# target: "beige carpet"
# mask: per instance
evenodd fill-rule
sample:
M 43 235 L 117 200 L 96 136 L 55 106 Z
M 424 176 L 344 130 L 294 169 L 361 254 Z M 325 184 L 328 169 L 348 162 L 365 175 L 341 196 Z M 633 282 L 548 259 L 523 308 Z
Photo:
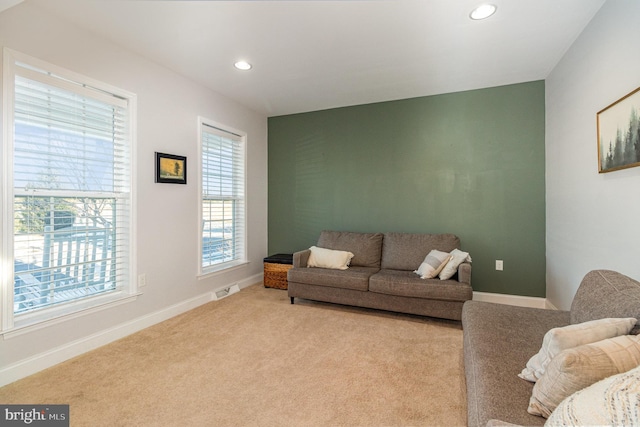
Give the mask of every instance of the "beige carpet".
M 208 304 L 0 389 L 0 403 L 70 404 L 71 426 L 457 426 L 466 424 L 466 404 L 462 357 L 462 330 L 459 322 L 440 320 L 298 300 L 291 306 L 286 291 L 265 288 L 259 283 L 220 301 Z

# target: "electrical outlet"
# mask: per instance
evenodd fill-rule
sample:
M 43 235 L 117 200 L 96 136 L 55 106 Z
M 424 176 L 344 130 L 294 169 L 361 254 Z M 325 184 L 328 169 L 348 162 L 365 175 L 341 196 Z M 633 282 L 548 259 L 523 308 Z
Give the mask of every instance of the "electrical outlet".
M 503 271 L 503 260 L 496 260 L 496 267 L 495 267 L 497 271 Z
M 142 287 L 146 286 L 146 274 L 142 274 L 138 275 L 138 287 Z

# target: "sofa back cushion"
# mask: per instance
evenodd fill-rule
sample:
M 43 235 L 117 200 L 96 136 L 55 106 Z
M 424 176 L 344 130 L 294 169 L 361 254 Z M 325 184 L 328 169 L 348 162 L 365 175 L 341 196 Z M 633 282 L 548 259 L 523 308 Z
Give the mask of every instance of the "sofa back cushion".
M 459 249 L 460 245 L 460 241 L 458 237 L 452 234 L 425 234 L 403 233 L 385 233 L 383 242 L 381 268 L 385 269 L 404 270 L 408 270 L 413 271 L 417 269 L 431 250 L 437 250 L 445 252 L 450 252 L 454 249 Z
M 585 275 L 573 299 L 570 311 L 570 320 L 572 324 L 605 318 L 619 318 L 634 317 L 640 320 L 640 282 L 615 271 L 607 270 L 593 270 Z M 640 328 L 637 324 L 631 333 L 636 334 L 640 333 Z
M 352 252 L 354 256 L 351 261 L 350 266 L 356 266 L 380 268 L 383 234 L 381 233 L 364 233 L 337 231 L 321 231 L 321 233 L 317 243 L 317 247 Z

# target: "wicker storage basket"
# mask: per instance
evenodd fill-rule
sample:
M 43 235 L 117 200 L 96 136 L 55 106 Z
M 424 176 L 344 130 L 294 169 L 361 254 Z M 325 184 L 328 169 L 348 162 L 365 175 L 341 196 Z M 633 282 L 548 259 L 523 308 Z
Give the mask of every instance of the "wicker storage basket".
M 277 254 L 264 259 L 264 286 L 269 288 L 284 289 L 284 290 L 288 289 L 287 274 L 288 270 L 293 267 L 292 262 L 292 254 Z

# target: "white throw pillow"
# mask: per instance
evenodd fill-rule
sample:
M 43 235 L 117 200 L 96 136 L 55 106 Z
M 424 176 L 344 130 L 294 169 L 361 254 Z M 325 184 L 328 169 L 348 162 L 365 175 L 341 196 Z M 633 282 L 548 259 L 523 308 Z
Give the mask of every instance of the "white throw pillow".
M 417 270 L 413 272 L 417 274 L 423 279 L 428 279 L 436 277 L 439 273 L 444 267 L 451 257 L 452 256 L 448 253 L 436 250 L 431 250 Z
M 460 264 L 464 262 L 471 262 L 471 258 L 467 252 L 465 252 L 455 249 L 450 253 L 451 258 L 440 272 L 438 277 L 442 280 L 447 280 L 454 276 L 457 271 Z
M 566 398 L 574 393 L 610 376 L 626 372 L 640 365 L 640 336 L 630 335 L 624 335 L 565 350 L 552 359 L 548 366 L 544 375 L 535 383 L 528 409 L 529 413 L 547 418 L 558 405 Z
M 566 349 L 575 347 L 622 335 L 627 335 L 635 325 L 637 321 L 635 318 L 606 318 L 551 329 L 545 334 L 541 348 L 538 353 L 530 358 L 522 372 L 518 376 L 528 381 L 535 382 L 544 374 L 546 367 L 553 358 L 562 351 Z
M 575 393 L 564 400 L 552 413 L 544 426 L 640 426 L 640 366 L 624 373 L 609 377 Z
M 345 251 L 334 250 L 313 246 L 309 248 L 311 252 L 307 263 L 307 267 L 316 267 L 323 268 L 344 270 L 348 269 L 351 260 L 354 256 L 353 253 Z

